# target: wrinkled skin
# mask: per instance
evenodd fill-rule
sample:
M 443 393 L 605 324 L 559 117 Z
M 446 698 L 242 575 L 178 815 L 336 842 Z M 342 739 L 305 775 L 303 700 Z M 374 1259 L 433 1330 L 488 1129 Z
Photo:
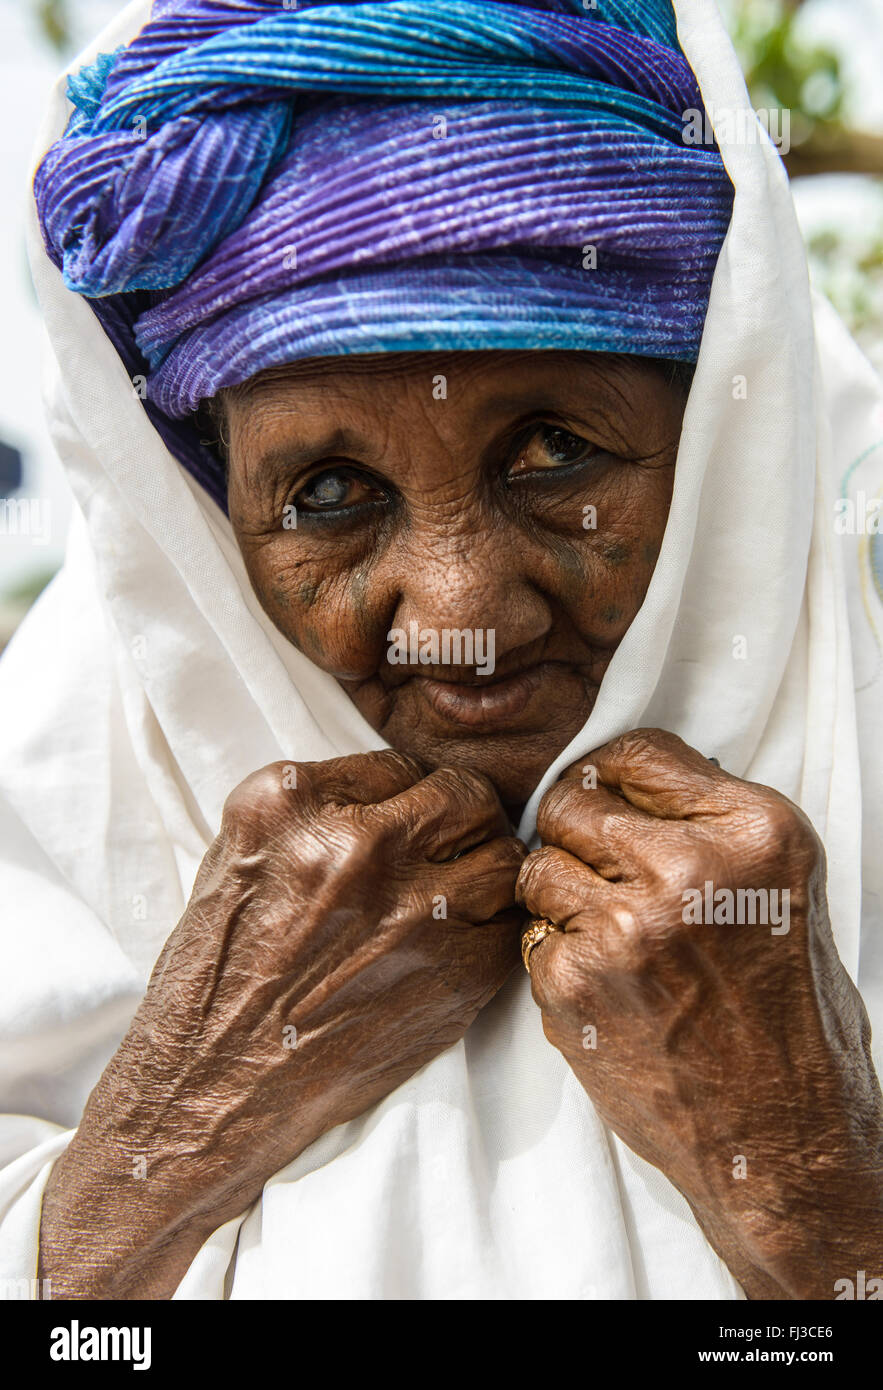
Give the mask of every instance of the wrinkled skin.
M 610 743 L 573 768 L 544 796 L 537 821 L 543 846 L 524 861 L 516 895 L 528 910 L 567 929 L 543 939 L 531 953 L 531 980 L 547 1038 L 560 1049 L 601 1115 L 629 1146 L 663 1171 L 687 1198 L 707 1236 L 750 1297 L 833 1299 L 836 1279 L 883 1268 L 883 1101 L 871 1058 L 868 1015 L 836 952 L 826 907 L 824 847 L 804 814 L 781 793 L 728 775 L 672 734 L 640 729 Z M 710 881 L 718 889 L 788 889 L 790 913 L 776 924 L 684 922 L 684 895 Z M 597 786 L 582 772 L 593 766 Z
M 51 1278 L 54 1297 L 169 1297 L 208 1234 L 256 1200 L 265 1181 L 329 1128 L 359 1115 L 459 1038 L 520 958 L 514 884 L 524 853 L 487 778 L 464 770 L 440 770 L 424 778 L 415 762 L 391 751 L 312 764 L 277 764 L 249 777 L 228 799 L 219 836 L 203 861 L 187 911 L 166 944 L 126 1038 L 94 1091 L 75 1142 L 56 1166 L 44 1205 L 41 1276 Z M 441 894 L 447 917 L 432 915 Z
M 546 1030 L 609 1125 L 684 1192 L 708 1238 L 750 1297 L 833 1298 L 834 1280 L 883 1263 L 883 1105 L 869 1056 L 867 1015 L 834 949 L 826 906 L 824 851 L 802 812 L 776 792 L 731 777 L 668 733 L 638 730 L 581 761 L 543 798 L 538 819 L 543 848 L 526 857 L 510 824 L 548 765 L 586 721 L 610 658 L 642 603 L 665 530 L 685 395 L 657 365 L 576 354 L 474 353 L 307 363 L 258 378 L 223 401 L 231 519 L 255 593 L 280 631 L 339 681 L 368 721 L 397 751 L 298 767 L 294 788 L 281 764 L 257 773 L 233 793 L 183 918 L 169 939 L 129 1033 L 90 1098 L 77 1136 L 54 1168 L 44 1205 L 40 1267 L 58 1297 L 169 1297 L 210 1232 L 257 1200 L 264 1182 L 329 1128 L 363 1112 L 460 1037 L 515 964 L 526 912 L 548 916 L 565 928 L 534 949 L 531 980 Z M 717 887 L 790 890 L 790 931 L 777 937 L 763 926 L 684 925 L 682 893 L 709 880 Z M 414 621 L 422 628 L 494 629 L 497 670 L 389 664 L 388 631 Z M 597 787 L 583 787 L 586 764 L 597 767 Z M 585 504 L 597 507 L 597 526 L 584 527 Z M 432 916 L 439 893 L 447 900 L 447 919 Z M 439 374 L 448 381 L 445 401 L 432 395 Z M 297 529 L 282 523 L 294 505 Z
M 664 368 L 636 359 L 611 360 L 590 353 L 419 353 L 309 362 L 260 376 L 226 400 L 231 520 L 256 594 L 279 631 L 340 682 L 369 723 L 392 745 L 428 766 L 466 766 L 490 775 L 513 815 L 534 789 L 546 767 L 584 725 L 613 653 L 642 603 L 662 543 L 686 396 Z M 388 633 L 415 621 L 421 629 L 494 631 L 495 670 L 486 676 L 467 666 L 390 663 Z M 297 529 L 284 527 L 286 506 L 296 506 Z M 446 382 L 447 399 L 436 400 L 434 382 Z

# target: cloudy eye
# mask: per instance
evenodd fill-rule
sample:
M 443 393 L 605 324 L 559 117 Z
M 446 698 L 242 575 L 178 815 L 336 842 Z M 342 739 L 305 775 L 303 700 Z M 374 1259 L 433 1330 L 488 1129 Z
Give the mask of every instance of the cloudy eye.
M 329 472 L 318 476 L 300 493 L 301 502 L 308 506 L 319 508 L 339 507 L 346 501 L 350 488 L 350 480 L 340 473 Z
M 554 470 L 582 462 L 599 452 L 598 448 L 585 439 L 559 426 L 546 424 L 538 427 L 520 452 L 515 465 L 510 471 L 510 475 Z
M 381 492 L 366 479 L 351 471 L 342 469 L 333 469 L 317 474 L 298 493 L 295 500 L 298 509 L 307 512 L 330 512 L 347 509 L 367 501 L 375 501 L 382 496 Z

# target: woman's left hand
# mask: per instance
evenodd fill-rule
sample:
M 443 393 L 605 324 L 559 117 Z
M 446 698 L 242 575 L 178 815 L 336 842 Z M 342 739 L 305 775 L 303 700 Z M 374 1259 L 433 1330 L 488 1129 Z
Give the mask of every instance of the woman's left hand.
M 689 1202 L 707 1237 L 751 1298 L 835 1298 L 837 1280 L 883 1276 L 883 1097 L 872 1065 L 868 1013 L 837 954 L 827 914 L 825 849 L 803 811 L 773 789 L 732 777 L 669 732 L 642 729 L 620 737 L 573 766 L 541 801 L 537 827 L 544 846 L 524 860 L 517 895 L 529 912 L 567 928 L 542 940 L 530 954 L 531 981 L 547 1038 L 562 1052 L 606 1123 L 636 1152 L 663 1171 Z

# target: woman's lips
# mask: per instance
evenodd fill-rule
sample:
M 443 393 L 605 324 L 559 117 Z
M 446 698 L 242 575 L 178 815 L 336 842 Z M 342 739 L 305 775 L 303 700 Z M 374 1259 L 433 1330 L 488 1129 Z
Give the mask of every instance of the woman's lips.
M 550 670 L 547 662 L 507 677 L 496 680 L 477 677 L 473 684 L 443 681 L 417 675 L 412 678 L 415 686 L 436 714 L 453 723 L 474 728 L 498 727 L 509 722 L 522 713 L 545 679 Z

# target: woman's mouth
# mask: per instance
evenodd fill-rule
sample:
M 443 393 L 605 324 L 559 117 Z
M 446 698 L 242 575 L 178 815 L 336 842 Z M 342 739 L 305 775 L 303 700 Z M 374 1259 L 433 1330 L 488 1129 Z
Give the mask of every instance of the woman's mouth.
M 514 719 L 523 712 L 549 674 L 550 663 L 542 663 L 523 671 L 497 679 L 484 678 L 477 674 L 470 683 L 442 680 L 416 675 L 411 679 L 414 686 L 436 714 L 453 723 L 472 728 L 499 727 Z

